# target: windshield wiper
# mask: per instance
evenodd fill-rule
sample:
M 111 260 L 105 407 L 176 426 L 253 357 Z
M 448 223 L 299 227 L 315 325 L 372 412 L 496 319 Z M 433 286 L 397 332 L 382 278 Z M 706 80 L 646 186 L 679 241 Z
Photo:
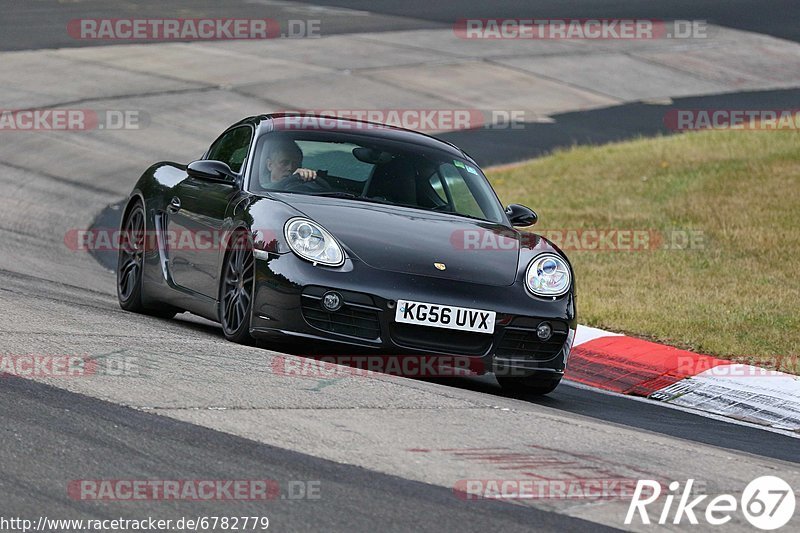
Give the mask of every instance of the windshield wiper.
M 339 191 L 328 191 L 330 192 L 308 193 L 311 196 L 317 196 L 337 198 L 347 199 L 366 202 L 375 203 L 386 205 L 400 205 L 390 201 L 384 200 L 378 198 L 368 197 L 351 193 Z
M 339 191 L 328 191 L 330 192 L 307 193 L 312 196 L 318 196 L 340 198 L 355 199 L 364 198 L 351 193 Z
M 471 219 L 480 221 L 485 222 L 492 222 L 492 221 L 476 216 L 457 212 L 429 210 L 430 211 L 438 213 L 442 213 L 452 215 L 459 217 Z

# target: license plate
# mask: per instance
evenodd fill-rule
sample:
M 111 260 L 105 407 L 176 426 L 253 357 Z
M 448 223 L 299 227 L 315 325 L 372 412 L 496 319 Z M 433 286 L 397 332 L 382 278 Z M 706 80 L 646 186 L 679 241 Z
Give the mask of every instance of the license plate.
M 395 322 L 442 328 L 490 334 L 494 332 L 496 312 L 492 311 L 403 300 L 398 300 L 395 315 Z

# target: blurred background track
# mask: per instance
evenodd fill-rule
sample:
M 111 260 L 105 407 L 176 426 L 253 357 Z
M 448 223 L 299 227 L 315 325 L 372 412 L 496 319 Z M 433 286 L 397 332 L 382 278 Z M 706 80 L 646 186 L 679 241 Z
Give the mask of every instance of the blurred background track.
M 401 2 L 362 0 L 315 0 L 311 1 L 263 0 L 233 0 L 222 2 L 211 0 L 178 0 L 167 2 L 155 0 L 29 0 L 22 2 L 2 0 L 3 15 L 0 19 L 0 50 L 14 50 L 102 45 L 102 42 L 74 41 L 63 31 L 70 20 L 81 18 L 104 18 L 111 12 L 118 18 L 226 17 L 231 18 L 316 18 L 325 20 L 325 35 L 362 32 L 452 27 L 453 21 L 460 18 L 638 18 L 707 20 L 712 24 L 800 41 L 800 4 L 792 0 L 739 0 L 704 2 L 693 0 L 658 2 L 647 0 L 600 1 L 588 0 L 498 0 L 491 2 L 480 0 L 455 0 L 444 2 L 431 2 L 427 0 L 408 0 Z

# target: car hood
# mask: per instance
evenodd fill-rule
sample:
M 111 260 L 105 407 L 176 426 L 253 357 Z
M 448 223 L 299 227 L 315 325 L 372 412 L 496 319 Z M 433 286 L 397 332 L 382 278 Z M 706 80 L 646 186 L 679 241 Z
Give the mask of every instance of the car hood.
M 276 197 L 325 227 L 352 255 L 373 268 L 424 276 L 478 283 L 486 285 L 507 286 L 514 283 L 518 267 L 519 243 L 520 237 L 517 231 L 504 225 L 423 210 L 344 199 L 305 196 L 293 194 L 275 194 Z M 443 263 L 446 270 L 438 270 L 434 263 Z

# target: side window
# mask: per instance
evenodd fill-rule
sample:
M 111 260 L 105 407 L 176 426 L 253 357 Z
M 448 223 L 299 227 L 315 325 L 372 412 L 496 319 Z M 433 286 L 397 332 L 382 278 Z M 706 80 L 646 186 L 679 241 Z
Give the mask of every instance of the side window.
M 455 166 L 447 163 L 440 166 L 440 171 L 452 196 L 456 211 L 460 213 L 480 217 L 484 216 L 483 210 L 479 206 L 464 177 Z
M 430 185 L 437 195 L 442 202 L 447 203 L 447 199 L 446 195 L 440 174 L 436 172 L 431 175 L 429 181 Z
M 206 159 L 211 160 L 216 160 L 224 162 L 235 172 L 239 173 L 247 155 L 251 139 L 251 128 L 246 126 L 233 129 L 217 140 L 211 148 Z

